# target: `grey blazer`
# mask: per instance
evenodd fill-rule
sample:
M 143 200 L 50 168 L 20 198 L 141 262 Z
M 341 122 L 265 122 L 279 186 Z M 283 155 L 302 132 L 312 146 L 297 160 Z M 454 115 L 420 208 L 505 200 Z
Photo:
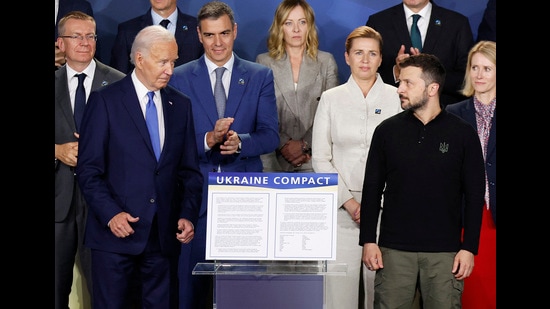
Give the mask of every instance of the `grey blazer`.
M 67 80 L 67 71 L 66 66 L 63 66 L 55 71 L 55 144 L 63 144 L 68 142 L 72 142 L 77 140 L 72 132 L 76 131 L 70 99 Z M 73 188 L 75 180 L 74 173 L 74 168 L 68 166 L 58 161 L 55 168 L 55 221 L 59 222 L 65 219 L 69 211 L 74 192 Z M 125 74 L 94 59 L 96 63 L 96 67 L 92 84 L 92 91 L 123 78 Z
M 332 54 L 324 51 L 318 51 L 317 62 L 306 55 L 304 55 L 299 74 L 297 90 L 295 90 L 290 62 L 286 54 L 279 60 L 272 59 L 268 53 L 259 54 L 256 59 L 257 62 L 271 68 L 274 75 L 275 89 L 279 122 L 279 133 L 280 139 L 279 150 L 289 139 L 298 140 L 304 139 L 313 147 L 311 138 L 313 122 L 321 94 L 326 90 L 339 85 L 337 64 Z M 264 164 L 264 171 L 300 171 L 313 172 L 311 161 L 298 168 L 295 168 L 277 151 L 270 154 L 262 155 L 262 160 Z

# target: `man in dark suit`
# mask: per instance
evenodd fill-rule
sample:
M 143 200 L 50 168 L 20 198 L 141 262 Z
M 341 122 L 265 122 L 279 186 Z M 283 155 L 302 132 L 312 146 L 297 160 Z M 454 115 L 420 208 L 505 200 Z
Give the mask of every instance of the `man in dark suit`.
M 73 280 L 73 268 L 77 251 L 79 256 L 82 274 L 91 295 L 92 289 L 90 258 L 90 250 L 82 245 L 87 212 L 87 207 L 75 179 L 74 169 L 77 163 L 78 135 L 73 114 L 73 108 L 78 80 L 75 73 L 86 73 L 84 87 L 87 93 L 121 79 L 126 75 L 94 59 L 96 48 L 96 42 L 95 38 L 96 24 L 94 18 L 80 11 L 75 11 L 69 13 L 59 21 L 59 32 L 61 36 L 56 41 L 62 53 L 66 55 L 67 63 L 55 72 L 55 309 L 67 309 Z
M 488 40 L 496 42 L 496 0 L 488 0 L 486 7 L 484 11 L 482 19 L 478 27 L 477 36 L 477 42 L 484 40 Z
M 93 17 L 93 10 L 91 5 L 88 1 L 84 0 L 59 0 L 55 2 L 55 13 L 56 15 L 54 31 L 55 51 L 55 68 L 56 70 L 65 63 L 65 55 L 59 49 L 57 44 L 58 30 L 58 24 L 61 18 L 71 11 L 80 11 L 85 13 Z
M 165 309 L 177 307 L 177 261 L 182 243 L 187 244 L 193 237 L 201 201 L 203 178 L 199 168 L 190 98 L 171 87 L 166 87 L 172 74 L 178 48 L 174 35 L 160 25 L 147 26 L 140 31 L 133 42 L 131 59 L 135 66 L 131 74 L 120 80 L 91 94 L 83 117 L 78 155 L 77 176 L 80 187 L 89 207 L 89 216 L 86 224 L 85 245 L 91 248 L 94 286 L 93 300 L 95 308 L 128 308 L 136 274 L 138 278 L 142 304 L 150 308 Z M 151 119 L 158 119 L 156 124 L 151 123 Z
M 398 86 L 398 67 L 394 64 L 405 57 L 422 52 L 437 56 L 444 66 L 447 73 L 442 95 L 440 99 L 443 106 L 466 99 L 460 92 L 465 72 L 468 53 L 474 43 L 472 31 L 467 17 L 457 12 L 436 5 L 433 1 L 425 0 L 403 0 L 402 4 L 396 5 L 371 15 L 365 24 L 380 32 L 384 41 L 382 52 L 384 60 L 379 68 L 379 72 L 386 83 Z M 410 30 L 412 22 L 412 14 L 422 15 L 418 21 L 422 42 L 422 49 L 413 49 L 410 37 Z
M 134 67 L 129 58 L 132 43 L 136 35 L 140 30 L 149 25 L 160 24 L 164 19 L 169 21 L 166 28 L 174 34 L 178 45 L 178 58 L 175 64 L 177 66 L 200 57 L 204 51 L 202 46 L 199 41 L 195 30 L 197 26 L 197 21 L 195 17 L 182 13 L 177 7 L 177 0 L 168 0 L 158 1 L 150 0 L 151 7 L 145 14 L 119 24 L 117 33 L 111 53 L 111 66 L 125 73 L 129 73 Z
M 279 144 L 278 121 L 273 72 L 266 66 L 239 58 L 233 51 L 234 42 L 237 36 L 237 28 L 232 9 L 223 2 L 214 1 L 206 4 L 200 9 L 198 16 L 199 26 L 196 30 L 206 53 L 198 59 L 177 67 L 169 83 L 191 97 L 195 122 L 196 146 L 200 160 L 200 167 L 204 177 L 208 179 L 208 172 L 262 172 L 263 166 L 260 155 L 274 151 Z M 196 236 L 191 244 L 191 248 L 183 248 L 180 259 L 180 309 L 198 309 L 205 308 L 209 302 L 211 276 L 192 275 L 192 271 L 196 263 L 205 261 L 207 211 L 207 196 L 208 182 L 204 181 L 203 196 L 199 219 L 196 228 Z M 213 93 L 216 76 L 214 72 L 217 67 L 225 67 L 225 72 L 222 79 L 226 98 L 225 113 L 219 117 Z

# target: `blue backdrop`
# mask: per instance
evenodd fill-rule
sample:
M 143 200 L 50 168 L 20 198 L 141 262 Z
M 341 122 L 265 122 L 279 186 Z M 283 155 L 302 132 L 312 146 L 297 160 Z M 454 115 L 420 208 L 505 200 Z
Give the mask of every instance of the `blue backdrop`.
M 371 14 L 391 6 L 403 2 L 400 0 L 307 0 L 316 12 L 316 23 L 319 31 L 320 49 L 333 53 L 338 65 L 340 82 L 344 82 L 348 79 L 350 71 L 344 59 L 344 47 L 345 39 L 352 29 L 365 24 Z M 279 0 L 226 0 L 225 2 L 233 8 L 238 26 L 238 34 L 234 49 L 237 54 L 242 58 L 254 61 L 257 54 L 267 51 L 266 42 L 269 27 Z M 150 6 L 150 0 L 88 0 L 92 5 L 97 24 L 98 42 L 97 58 L 107 64 L 110 62 L 110 53 L 119 23 L 145 13 Z M 469 18 L 474 36 L 477 39 L 477 29 L 488 0 L 435 0 L 438 5 L 460 12 Z M 201 6 L 210 0 L 178 0 L 178 6 L 180 10 L 192 16 L 196 16 Z M 394 61 L 392 58 L 384 61 Z

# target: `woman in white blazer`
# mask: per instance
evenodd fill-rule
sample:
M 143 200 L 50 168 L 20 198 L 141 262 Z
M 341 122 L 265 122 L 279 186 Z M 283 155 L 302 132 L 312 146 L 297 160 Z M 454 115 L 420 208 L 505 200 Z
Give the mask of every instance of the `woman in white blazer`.
M 345 59 L 351 70 L 351 75 L 346 83 L 328 90 L 322 94 L 314 120 L 312 139 L 312 164 L 315 172 L 338 174 L 338 183 L 337 242 L 336 259 L 328 263 L 345 263 L 347 267 L 347 276 L 326 276 L 326 308 L 351 309 L 364 308 L 369 309 L 373 307 L 374 293 L 374 272 L 366 269 L 361 261 L 362 248 L 359 244 L 360 209 L 363 180 L 369 147 L 374 130 L 380 122 L 402 111 L 396 87 L 384 83 L 380 75 L 377 71 L 382 61 L 382 39 L 380 34 L 371 27 L 362 26 L 353 30 L 346 39 Z

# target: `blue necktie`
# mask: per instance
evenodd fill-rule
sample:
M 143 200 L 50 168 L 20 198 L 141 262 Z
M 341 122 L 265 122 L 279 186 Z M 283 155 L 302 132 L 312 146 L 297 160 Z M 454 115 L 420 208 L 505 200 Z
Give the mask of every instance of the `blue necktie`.
M 422 51 L 422 43 L 420 31 L 417 24 L 418 21 L 421 16 L 418 14 L 414 14 L 412 15 L 413 19 L 413 22 L 411 28 L 411 38 L 412 46 L 419 49 L 419 51 Z
M 78 78 L 78 85 L 76 89 L 75 95 L 74 114 L 74 118 L 75 122 L 76 130 L 79 131 L 80 125 L 84 111 L 86 103 L 86 94 L 84 86 L 84 81 L 86 77 L 86 73 L 83 73 L 74 75 Z
M 146 106 L 146 122 L 153 148 L 157 161 L 159 160 L 161 150 L 160 149 L 160 143 L 159 128 L 158 117 L 155 103 L 153 102 L 154 92 L 150 90 L 147 94 L 149 98 L 148 102 Z
M 226 100 L 226 96 L 224 88 L 222 81 L 222 77 L 225 71 L 225 67 L 217 67 L 219 68 L 215 69 L 216 75 L 216 80 L 214 90 L 214 95 L 219 118 L 224 118 Z

